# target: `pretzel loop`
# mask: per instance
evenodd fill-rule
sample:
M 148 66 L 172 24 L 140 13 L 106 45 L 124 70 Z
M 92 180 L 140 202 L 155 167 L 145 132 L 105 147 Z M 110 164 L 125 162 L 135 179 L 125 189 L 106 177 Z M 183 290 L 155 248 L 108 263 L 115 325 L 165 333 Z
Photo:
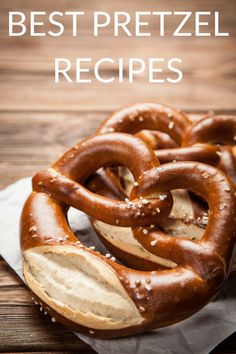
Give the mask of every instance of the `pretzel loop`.
M 169 193 L 166 197 L 163 201 L 157 198 L 150 200 L 147 205 L 138 199 L 132 201 L 118 201 L 103 197 L 91 192 L 80 184 L 87 180 L 98 168 L 113 164 L 120 164 L 128 167 L 137 181 L 145 173 L 159 163 L 151 149 L 143 143 L 143 141 L 130 135 L 114 133 L 109 135 L 97 136 L 89 139 L 74 147 L 67 152 L 53 165 L 51 169 L 37 173 L 33 180 L 33 186 L 35 191 L 47 192 L 58 200 L 83 211 L 97 219 L 113 225 L 127 226 L 142 225 L 148 225 L 154 222 L 158 219 L 168 216 L 172 206 L 172 199 Z M 154 209 L 161 209 L 158 215 L 152 213 Z M 119 144 L 119 150 L 116 149 Z
M 141 187 L 138 193 L 146 193 L 151 194 L 156 191 L 165 193 L 177 188 L 188 189 L 201 195 L 209 203 L 209 219 L 207 227 L 200 241 L 193 241 L 182 237 L 176 238 L 148 229 L 148 233 L 144 236 L 142 232 L 142 228 L 138 228 L 133 229 L 134 235 L 141 244 L 151 252 L 159 256 L 167 258 L 181 265 L 189 265 L 202 277 L 216 277 L 217 271 L 208 272 L 212 261 L 215 268 L 221 271 L 228 265 L 232 255 L 232 251 L 235 240 L 235 225 L 232 221 L 235 217 L 236 204 L 234 195 L 235 189 L 233 183 L 224 178 L 224 174 L 220 171 L 210 166 L 199 163 L 188 162 L 180 163 L 168 164 L 156 168 L 149 172 L 148 180 L 144 174 L 141 183 Z M 136 197 L 136 190 L 133 190 L 131 196 Z M 150 245 L 155 240 L 155 246 Z M 207 179 L 202 177 L 207 175 Z M 228 268 L 224 271 L 228 273 Z M 225 237 L 226 234 L 231 236 Z

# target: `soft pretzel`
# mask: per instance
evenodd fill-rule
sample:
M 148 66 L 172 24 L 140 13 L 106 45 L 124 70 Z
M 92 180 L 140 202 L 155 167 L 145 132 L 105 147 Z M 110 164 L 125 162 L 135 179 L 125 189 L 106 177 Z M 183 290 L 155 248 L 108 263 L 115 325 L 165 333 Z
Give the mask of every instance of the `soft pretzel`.
M 217 169 L 204 164 L 192 162 L 179 162 L 159 166 L 159 162 L 151 148 L 141 140 L 128 134 L 115 133 L 95 136 L 78 144 L 63 155 L 50 169 L 38 173 L 33 179 L 33 191 L 26 202 L 21 216 L 21 244 L 23 256 L 23 270 L 26 281 L 38 303 L 57 320 L 76 330 L 93 336 L 106 337 L 124 336 L 172 324 L 189 317 L 205 305 L 217 292 L 228 275 L 235 239 L 235 225 L 236 211 L 235 186 L 224 173 Z M 169 258 L 173 268 L 159 271 L 141 271 L 128 268 L 103 255 L 85 246 L 75 237 L 67 222 L 67 211 L 70 205 L 84 211 L 94 218 L 109 224 L 131 227 L 135 236 L 151 253 Z M 151 225 L 155 225 L 169 215 L 172 205 L 171 190 L 178 188 L 188 189 L 200 194 L 209 204 L 209 221 L 203 236 L 200 241 L 163 237 L 158 230 L 154 231 Z M 88 190 L 84 184 L 98 168 L 116 164 L 128 167 L 132 173 L 136 183 L 132 189 L 129 200 L 121 201 L 98 195 Z M 182 133 L 178 130 L 173 136 L 178 140 Z M 170 249 L 161 249 L 167 245 Z M 151 243 L 155 240 L 155 248 Z

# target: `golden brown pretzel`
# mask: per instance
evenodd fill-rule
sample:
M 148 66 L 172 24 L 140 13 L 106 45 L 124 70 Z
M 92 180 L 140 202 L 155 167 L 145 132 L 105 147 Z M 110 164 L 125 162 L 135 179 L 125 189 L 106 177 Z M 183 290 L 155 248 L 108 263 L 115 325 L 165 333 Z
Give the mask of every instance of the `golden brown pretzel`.
M 139 139 L 125 134 L 111 134 L 92 137 L 71 149 L 48 170 L 37 174 L 33 180 L 34 190 L 25 204 L 21 220 L 21 243 L 24 261 L 24 274 L 27 282 L 38 300 L 53 317 L 79 331 L 102 337 L 113 337 L 127 335 L 172 324 L 190 316 L 204 306 L 220 288 L 228 273 L 235 237 L 235 221 L 236 213 L 235 188 L 231 181 L 219 170 L 200 163 L 184 162 L 160 166 L 152 150 Z M 116 219 L 122 226 L 133 226 L 135 236 L 141 239 L 139 225 L 144 225 L 161 219 L 168 215 L 172 203 L 169 192 L 172 188 L 187 188 L 201 194 L 209 202 L 210 212 L 209 222 L 202 240 L 197 242 L 182 239 L 177 242 L 173 239 L 173 250 L 168 256 L 172 257 L 177 264 L 173 269 L 149 272 L 135 270 L 127 268 L 96 252 L 83 246 L 72 233 L 66 218 L 68 206 L 74 206 L 105 222 L 117 224 Z M 129 168 L 138 184 L 132 189 L 130 201 L 121 202 L 95 195 L 82 186 L 89 176 L 99 168 L 111 164 L 122 164 Z M 142 242 L 152 236 L 147 226 L 142 229 Z M 159 252 L 157 243 L 153 253 Z M 203 174 L 208 174 L 208 178 L 202 178 Z
M 221 157 L 221 159 L 219 167 L 223 170 L 229 175 L 236 181 L 236 155 L 235 151 L 236 139 L 236 116 L 218 115 L 220 116 L 216 116 L 206 117 L 195 123 L 192 127 L 188 129 L 183 141 L 183 146 L 189 146 L 193 144 L 200 143 L 219 144 L 221 145 L 219 154 Z

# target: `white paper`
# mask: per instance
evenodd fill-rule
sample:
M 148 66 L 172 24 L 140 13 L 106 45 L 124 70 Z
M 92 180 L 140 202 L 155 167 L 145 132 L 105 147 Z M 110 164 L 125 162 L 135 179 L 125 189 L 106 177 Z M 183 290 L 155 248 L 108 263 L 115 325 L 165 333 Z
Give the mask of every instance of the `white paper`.
M 213 348 L 236 330 L 236 276 L 229 279 L 220 293 L 214 300 L 198 313 L 190 318 L 178 324 L 165 328 L 140 335 L 118 339 L 112 339 L 106 340 L 90 338 L 84 335 L 76 334 L 96 351 L 101 354 L 152 354 L 156 353 L 161 354 L 208 354 Z M 22 207 L 31 190 L 31 178 L 26 178 L 19 181 L 0 192 L 0 252 L 3 257 L 23 280 L 21 265 L 21 256 L 19 244 L 19 221 Z M 88 245 L 95 245 L 97 250 L 102 252 L 106 252 L 105 248 L 97 238 L 94 233 L 85 214 L 72 209 L 69 214 L 69 218 L 72 229 L 82 235 L 84 243 Z

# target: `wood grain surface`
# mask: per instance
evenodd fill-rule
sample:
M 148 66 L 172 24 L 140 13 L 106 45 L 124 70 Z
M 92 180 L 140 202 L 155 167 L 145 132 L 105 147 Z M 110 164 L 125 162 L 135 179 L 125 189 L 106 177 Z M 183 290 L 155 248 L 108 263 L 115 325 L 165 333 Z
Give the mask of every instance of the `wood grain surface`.
M 235 19 L 236 5 L 235 0 L 194 1 L 190 2 L 169 0 L 155 1 L 130 1 L 120 0 L 116 3 L 108 0 L 96 1 L 57 0 L 56 4 L 48 0 L 1 0 L 0 5 L 0 190 L 24 176 L 30 176 L 40 169 L 48 166 L 68 147 L 92 133 L 101 120 L 111 111 L 122 105 L 138 101 L 156 101 L 169 104 L 197 114 L 203 114 L 210 110 L 228 113 L 236 113 L 235 90 L 235 55 L 236 33 Z M 92 349 L 78 339 L 68 330 L 58 324 L 52 324 L 49 318 L 43 315 L 33 303 L 27 289 L 1 257 L 0 259 L 0 352 L 11 353 L 93 353 Z M 114 39 L 111 29 L 104 30 L 104 35 L 98 39 L 91 36 L 92 14 L 94 10 L 110 12 L 120 10 L 132 12 L 137 11 L 163 10 L 180 11 L 222 11 L 221 28 L 231 33 L 229 38 L 173 38 L 168 30 L 165 38 L 160 39 L 157 34 L 149 38 L 128 38 L 124 36 Z M 115 59 L 121 57 L 167 57 L 178 56 L 183 59 L 184 78 L 180 84 L 163 86 L 147 84 L 145 75 L 139 77 L 135 83 L 104 85 L 96 83 L 79 85 L 66 83 L 54 84 L 53 68 L 54 58 L 61 56 L 74 60 L 77 57 L 92 57 L 94 61 L 102 57 L 111 56 Z M 87 15 L 81 26 L 80 36 L 74 39 L 70 35 L 70 22 L 65 18 L 66 33 L 60 38 L 45 37 L 32 39 L 28 36 L 20 38 L 8 38 L 7 27 L 8 11 L 63 11 L 75 9 L 84 10 Z M 233 335 L 215 349 L 212 353 L 236 353 L 236 335 Z M 117 67 L 104 66 L 104 75 L 112 74 L 117 77 Z M 193 23 L 188 22 L 186 29 L 192 29 Z M 170 29 L 176 26 L 175 19 L 170 24 Z M 151 22 L 151 28 L 155 34 L 155 23 Z M 45 28 L 50 29 L 47 22 Z

